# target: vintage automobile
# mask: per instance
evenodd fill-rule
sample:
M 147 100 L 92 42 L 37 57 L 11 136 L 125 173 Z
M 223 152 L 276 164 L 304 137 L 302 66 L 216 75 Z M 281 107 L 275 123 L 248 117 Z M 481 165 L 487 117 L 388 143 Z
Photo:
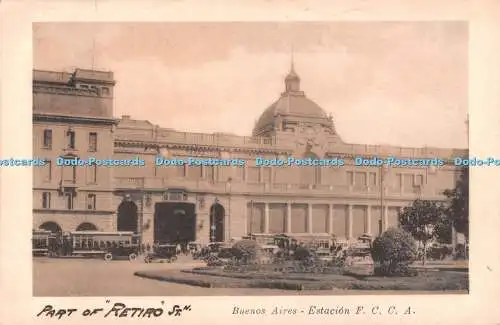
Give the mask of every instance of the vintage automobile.
M 50 231 L 44 230 L 33 230 L 32 237 L 32 250 L 33 256 L 49 256 L 51 255 L 57 240 L 57 236 Z
M 274 245 L 278 246 L 281 250 L 276 254 L 280 257 L 282 257 L 287 258 L 294 254 L 293 253 L 293 252 L 297 246 L 297 240 L 294 238 L 290 237 L 285 234 L 282 234 L 274 236 L 273 241 Z
M 273 256 L 279 253 L 281 249 L 280 248 L 279 246 L 271 244 L 266 244 L 268 245 L 261 245 L 262 250 L 267 254 L 271 256 Z
M 365 242 L 359 242 L 349 247 L 345 252 L 345 266 L 347 269 L 348 273 L 361 274 L 368 275 L 373 273 L 374 269 L 374 262 L 371 255 L 371 243 Z
M 164 262 L 171 263 L 177 260 L 177 245 L 171 244 L 155 244 L 152 248 L 152 252 L 149 252 L 145 255 L 144 260 L 145 263 L 158 262 L 162 263 Z
M 76 231 L 59 234 L 55 240 L 55 244 L 51 247 L 50 251 L 51 255 L 56 257 L 65 256 L 100 257 L 107 261 L 124 258 L 132 261 L 136 259 L 140 249 L 139 240 L 139 236 L 131 232 L 112 232 L 90 231 Z

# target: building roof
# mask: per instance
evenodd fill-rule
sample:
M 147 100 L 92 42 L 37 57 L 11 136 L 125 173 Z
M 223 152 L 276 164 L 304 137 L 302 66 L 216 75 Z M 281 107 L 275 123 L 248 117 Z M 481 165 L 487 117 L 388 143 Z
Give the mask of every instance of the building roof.
M 283 93 L 281 97 L 265 110 L 261 115 L 255 127 L 259 128 L 271 123 L 276 115 L 288 115 L 309 117 L 324 118 L 328 117 L 324 110 L 320 106 L 310 99 L 303 95 L 291 93 Z
M 292 64 L 291 69 L 285 79 L 285 92 L 283 92 L 278 100 L 277 100 L 263 112 L 257 121 L 254 128 L 254 133 L 258 133 L 258 131 L 273 123 L 277 115 L 288 116 L 311 118 L 328 119 L 327 113 L 317 104 L 306 96 L 304 92 L 300 90 L 300 78 L 294 69 Z

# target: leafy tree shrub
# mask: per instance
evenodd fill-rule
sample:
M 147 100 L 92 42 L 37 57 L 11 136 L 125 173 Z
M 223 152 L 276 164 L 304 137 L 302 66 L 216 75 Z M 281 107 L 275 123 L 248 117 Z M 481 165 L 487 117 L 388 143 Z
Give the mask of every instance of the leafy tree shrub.
M 440 203 L 433 201 L 416 199 L 411 206 L 404 208 L 402 213 L 399 214 L 399 220 L 401 228 L 409 232 L 414 238 L 422 243 L 424 248 L 424 252 L 427 251 L 428 244 L 439 235 L 437 230 L 441 231 L 442 226 L 436 228 L 436 225 L 441 224 L 441 220 L 443 220 L 443 208 Z M 422 256 L 422 261 L 424 265 L 425 263 L 427 255 L 424 253 Z
M 234 256 L 232 247 L 231 249 L 223 249 L 219 252 L 218 257 L 221 258 L 232 258 Z
M 262 250 L 259 244 L 255 241 L 247 239 L 245 239 L 235 243 L 232 247 L 232 253 L 235 258 L 241 261 L 249 262 L 254 261 L 258 259 L 262 253 Z
M 298 246 L 295 251 L 294 254 L 294 259 L 299 261 L 303 261 L 303 262 L 307 261 L 312 257 L 312 253 L 311 252 L 307 247 L 299 246 Z
M 376 264 L 375 274 L 382 275 L 410 275 L 409 266 L 416 259 L 417 245 L 411 234 L 399 228 L 391 228 L 375 239 L 372 246 L 372 257 Z

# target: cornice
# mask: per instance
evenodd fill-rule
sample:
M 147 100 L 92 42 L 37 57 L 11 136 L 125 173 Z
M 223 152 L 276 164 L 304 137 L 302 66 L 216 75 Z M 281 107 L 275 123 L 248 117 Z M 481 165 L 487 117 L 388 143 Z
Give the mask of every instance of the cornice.
M 248 153 L 257 153 L 261 154 L 266 153 L 281 155 L 286 154 L 291 154 L 290 150 L 274 148 L 265 148 L 243 147 L 235 147 L 216 145 L 192 144 L 171 143 L 167 144 L 159 144 L 155 142 L 148 141 L 128 140 L 115 140 L 114 145 L 115 149 L 122 148 L 137 148 L 166 149 L 182 150 L 196 152 L 225 152 Z
M 82 117 L 66 115 L 58 115 L 39 113 L 33 113 L 33 122 L 67 122 L 84 124 L 88 124 L 113 125 L 117 124 L 118 120 L 113 118 L 104 118 L 86 117 Z

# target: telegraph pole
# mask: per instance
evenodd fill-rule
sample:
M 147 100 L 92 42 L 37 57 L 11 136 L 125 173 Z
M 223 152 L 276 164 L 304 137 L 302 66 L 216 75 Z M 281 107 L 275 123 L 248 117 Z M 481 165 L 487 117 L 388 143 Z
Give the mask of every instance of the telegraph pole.
M 383 164 L 381 164 L 380 169 L 380 210 L 379 229 L 379 235 L 381 235 L 383 231 L 384 208 L 384 171 Z

